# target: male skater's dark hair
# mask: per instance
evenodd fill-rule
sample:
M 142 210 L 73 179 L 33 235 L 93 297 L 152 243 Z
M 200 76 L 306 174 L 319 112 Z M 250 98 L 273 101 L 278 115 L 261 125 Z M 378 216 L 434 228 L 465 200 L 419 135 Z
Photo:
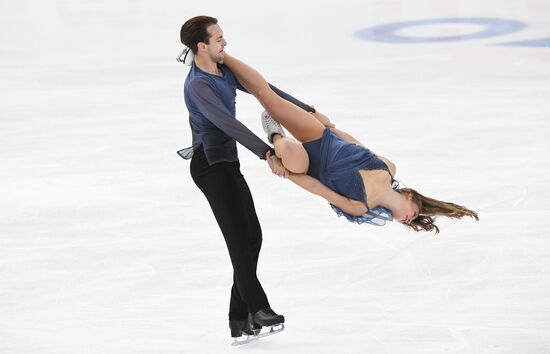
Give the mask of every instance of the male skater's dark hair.
M 180 38 L 182 43 L 189 48 L 195 55 L 197 52 L 197 43 L 202 42 L 209 44 L 210 35 L 207 31 L 207 27 L 214 24 L 217 24 L 218 20 L 215 18 L 207 16 L 196 16 L 186 21 L 182 26 L 180 32 Z

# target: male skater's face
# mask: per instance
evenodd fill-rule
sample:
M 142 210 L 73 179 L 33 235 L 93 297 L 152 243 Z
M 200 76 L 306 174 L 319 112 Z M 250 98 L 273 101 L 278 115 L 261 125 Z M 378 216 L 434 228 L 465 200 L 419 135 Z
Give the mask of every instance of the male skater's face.
M 210 35 L 209 42 L 206 46 L 207 52 L 210 58 L 216 63 L 223 64 L 224 56 L 225 52 L 224 51 L 224 47 L 228 44 L 223 37 L 223 32 L 218 24 L 214 24 L 207 27 L 207 31 Z

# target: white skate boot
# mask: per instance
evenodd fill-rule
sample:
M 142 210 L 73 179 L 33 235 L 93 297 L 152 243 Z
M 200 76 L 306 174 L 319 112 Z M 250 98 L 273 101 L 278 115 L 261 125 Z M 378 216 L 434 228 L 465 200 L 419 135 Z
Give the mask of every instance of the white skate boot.
M 267 111 L 263 111 L 261 117 L 263 129 L 264 131 L 267 135 L 268 140 L 272 145 L 273 143 L 273 135 L 275 134 L 279 134 L 283 137 L 287 136 L 286 135 L 280 123 L 278 122 L 272 117 L 270 115 Z

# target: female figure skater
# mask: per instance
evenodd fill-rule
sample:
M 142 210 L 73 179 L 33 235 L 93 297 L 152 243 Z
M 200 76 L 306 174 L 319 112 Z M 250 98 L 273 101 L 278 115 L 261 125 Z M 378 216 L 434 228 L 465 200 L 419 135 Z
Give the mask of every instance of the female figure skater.
M 439 232 L 434 217 L 440 215 L 458 219 L 468 216 L 478 220 L 477 213 L 462 206 L 427 197 L 410 188 L 398 189 L 394 179 L 396 168 L 392 162 L 381 156 L 377 156 L 350 135 L 338 129 L 327 127 L 312 115 L 278 96 L 259 73 L 249 66 L 235 58 L 225 53 L 224 62 L 233 72 L 239 81 L 250 93 L 254 95 L 266 110 L 262 115 L 263 124 L 269 139 L 274 145 L 276 156 L 267 155 L 268 161 L 279 158 L 287 171 L 280 171 L 279 175 L 283 175 L 303 188 L 326 199 L 339 215 L 345 215 L 349 221 L 361 223 L 383 224 L 392 218 L 416 231 L 432 231 Z M 278 123 L 282 124 L 300 143 L 286 136 Z

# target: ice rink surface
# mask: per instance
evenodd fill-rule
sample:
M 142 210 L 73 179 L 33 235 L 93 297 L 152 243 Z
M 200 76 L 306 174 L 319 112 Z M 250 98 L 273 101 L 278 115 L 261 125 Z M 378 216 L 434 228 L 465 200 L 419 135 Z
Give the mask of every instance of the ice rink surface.
M 0 333 L 0 353 L 441 353 L 550 353 L 550 120 L 550 47 L 501 44 L 550 38 L 550 4 L 546 1 L 283 1 L 271 2 L 100 0 L 90 2 L 25 0 L 0 4 Z M 185 20 L 200 13 L 217 17 L 229 43 L 226 50 L 258 69 L 269 81 L 320 110 L 376 152 L 396 162 L 399 180 L 429 196 L 462 204 L 479 212 L 481 222 L 440 220 L 440 235 L 409 232 L 396 222 L 380 227 L 350 224 L 336 217 L 325 202 L 272 175 L 267 164 L 240 147 L 241 168 L 253 192 L 264 238 L 258 273 L 274 309 L 287 317 L 286 332 L 240 348 L 231 348 L 226 316 L 233 273 L 223 239 L 205 199 L 189 177 L 189 164 L 174 153 L 191 142 L 182 90 L 188 69 L 174 60 L 181 48 L 178 31 Z M 355 36 L 362 29 L 400 22 L 452 18 L 493 18 L 520 21 L 526 26 L 510 34 L 475 39 L 408 43 L 373 42 Z M 474 23 L 437 23 L 399 28 L 393 33 L 404 38 L 458 36 L 480 31 L 484 27 Z M 262 108 L 251 96 L 238 93 L 237 117 L 263 138 L 259 116 Z

